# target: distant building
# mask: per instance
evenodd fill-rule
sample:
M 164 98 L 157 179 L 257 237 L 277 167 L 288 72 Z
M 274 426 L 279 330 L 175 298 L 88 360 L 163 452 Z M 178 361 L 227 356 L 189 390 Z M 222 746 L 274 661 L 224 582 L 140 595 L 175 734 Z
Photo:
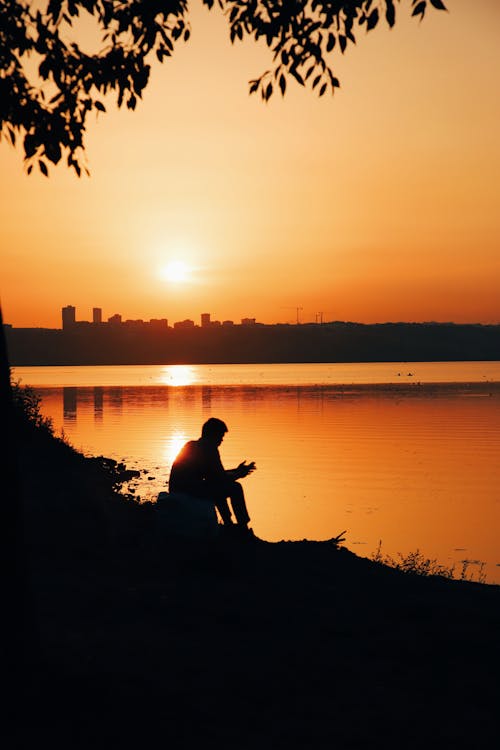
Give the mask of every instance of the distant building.
M 102 322 L 102 309 L 100 308 L 94 307 L 93 310 L 93 323 L 96 324 L 101 324 Z
M 109 318 L 108 319 L 108 323 L 112 325 L 120 325 L 122 322 L 122 316 L 119 314 L 115 314 Z
M 188 319 L 174 323 L 174 329 L 191 329 L 195 327 L 195 322 L 189 319 Z
M 151 319 L 149 322 L 150 326 L 156 328 L 168 328 L 168 319 Z
M 202 313 L 201 316 L 201 327 L 203 328 L 210 327 L 211 321 L 211 317 L 210 313 Z
M 69 305 L 62 308 L 62 325 L 63 331 L 74 326 L 76 322 L 76 307 Z
M 234 326 L 234 322 L 231 320 L 226 320 L 222 322 L 222 326 L 225 327 L 227 327 Z
M 256 319 L 254 318 L 245 318 L 241 319 L 241 325 L 244 326 L 251 326 L 256 324 Z

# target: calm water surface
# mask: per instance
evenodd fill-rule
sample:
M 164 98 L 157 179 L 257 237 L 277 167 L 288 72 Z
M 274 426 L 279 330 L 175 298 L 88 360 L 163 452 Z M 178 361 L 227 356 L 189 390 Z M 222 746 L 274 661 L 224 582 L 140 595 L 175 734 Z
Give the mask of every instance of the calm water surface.
M 500 582 L 500 460 L 500 362 L 473 362 L 469 363 L 379 363 L 371 364 L 162 366 L 14 368 L 14 377 L 36 388 L 42 399 L 42 413 L 51 417 L 57 434 L 62 430 L 74 446 L 91 455 L 104 455 L 125 461 L 128 467 L 147 470 L 133 488 L 142 499 L 152 499 L 165 487 L 172 460 L 184 442 L 199 435 L 201 425 L 210 415 L 222 418 L 230 427 L 220 452 L 228 469 L 244 459 L 255 460 L 259 470 L 243 481 L 255 532 L 263 539 L 327 539 L 347 529 L 346 546 L 361 555 L 371 556 L 382 539 L 382 549 L 393 555 L 418 550 L 448 566 L 465 559 L 484 564 L 488 582 Z
M 215 365 L 157 365 L 26 367 L 13 368 L 24 383 L 36 386 L 134 386 L 170 385 L 307 385 L 433 383 L 500 382 L 500 362 L 489 362 L 354 363 Z

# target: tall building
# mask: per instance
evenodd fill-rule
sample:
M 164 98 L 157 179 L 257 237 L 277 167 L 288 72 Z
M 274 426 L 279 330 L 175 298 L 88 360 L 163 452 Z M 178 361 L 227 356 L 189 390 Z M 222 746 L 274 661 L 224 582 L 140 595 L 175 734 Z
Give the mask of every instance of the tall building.
M 71 327 L 75 325 L 76 321 L 76 307 L 69 305 L 62 308 L 62 326 L 63 330 Z
M 211 323 L 210 316 L 211 318 L 210 313 L 205 313 L 201 314 L 201 327 L 203 328 L 207 327 L 210 327 Z
M 94 324 L 98 324 L 102 323 L 102 309 L 94 306 L 93 311 L 93 322 Z

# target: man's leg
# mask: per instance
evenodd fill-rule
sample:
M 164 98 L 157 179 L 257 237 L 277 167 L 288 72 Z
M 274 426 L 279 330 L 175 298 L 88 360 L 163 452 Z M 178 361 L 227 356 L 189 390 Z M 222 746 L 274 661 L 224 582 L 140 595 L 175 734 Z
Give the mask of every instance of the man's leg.
M 229 526 L 232 525 L 231 511 L 230 511 L 226 497 L 218 496 L 214 502 L 215 506 L 221 517 L 222 521 L 225 526 Z
M 237 482 L 226 482 L 223 488 L 219 486 L 217 495 L 214 501 L 217 509 L 222 519 L 224 525 L 229 526 L 233 523 L 230 509 L 228 503 L 228 498 L 231 502 L 231 507 L 238 526 L 246 529 L 250 519 L 247 509 L 242 486 Z
M 230 484 L 228 496 L 230 500 L 233 513 L 239 526 L 246 528 L 250 520 L 245 501 L 243 489 L 240 483 L 234 482 Z

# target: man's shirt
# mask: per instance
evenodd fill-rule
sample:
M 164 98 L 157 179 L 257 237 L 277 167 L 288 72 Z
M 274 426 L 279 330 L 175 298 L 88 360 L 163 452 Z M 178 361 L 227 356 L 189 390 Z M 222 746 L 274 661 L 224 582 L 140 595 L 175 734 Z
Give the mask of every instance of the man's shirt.
M 198 494 L 202 491 L 207 490 L 225 477 L 225 472 L 217 446 L 201 438 L 186 443 L 176 458 L 172 466 L 169 482 L 169 492 L 184 492 Z

